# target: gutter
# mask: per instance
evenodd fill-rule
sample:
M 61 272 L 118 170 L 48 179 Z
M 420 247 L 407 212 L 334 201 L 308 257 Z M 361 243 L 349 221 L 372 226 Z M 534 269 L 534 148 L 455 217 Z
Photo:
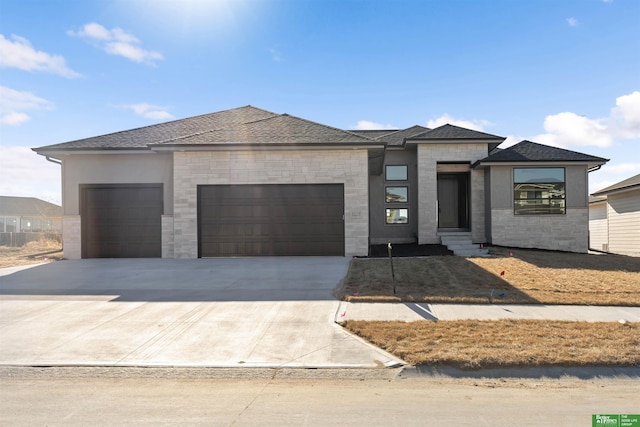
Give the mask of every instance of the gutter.
M 53 158 L 49 156 L 45 156 L 46 160 L 50 162 L 55 164 L 62 165 L 62 162 L 60 160 L 56 159 Z

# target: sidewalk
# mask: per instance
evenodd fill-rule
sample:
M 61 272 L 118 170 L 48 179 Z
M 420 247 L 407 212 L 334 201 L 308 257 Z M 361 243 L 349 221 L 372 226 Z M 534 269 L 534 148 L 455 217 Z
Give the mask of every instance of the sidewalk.
M 459 320 L 470 319 L 487 320 L 510 319 L 535 319 L 600 322 L 622 321 L 629 322 L 640 322 L 640 307 L 606 306 L 550 305 L 510 305 L 488 304 L 439 304 L 417 303 L 353 303 L 341 301 L 335 321 L 340 322 L 347 320 L 378 320 L 387 321 L 396 320 L 409 322 L 419 320 Z

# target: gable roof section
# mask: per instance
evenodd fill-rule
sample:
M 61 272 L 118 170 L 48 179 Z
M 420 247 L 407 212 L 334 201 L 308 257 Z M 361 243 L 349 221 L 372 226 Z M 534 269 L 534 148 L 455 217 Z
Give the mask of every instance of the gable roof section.
M 192 135 L 180 137 L 149 146 L 155 149 L 166 147 L 216 145 L 281 145 L 334 144 L 347 145 L 351 144 L 362 145 L 382 145 L 376 141 L 370 138 L 286 114 L 282 114 L 246 123 L 236 124 L 219 129 L 215 129 Z
M 496 140 L 503 141 L 505 138 L 499 136 L 464 128 L 450 124 L 446 124 L 413 136 L 408 139 L 417 141 L 440 140 Z
M 28 197 L 0 196 L 0 215 L 23 216 L 58 217 L 62 215 L 62 208 L 59 206 L 36 198 Z
M 249 106 L 242 107 L 173 121 L 64 143 L 32 149 L 39 153 L 58 151 L 111 150 L 148 150 L 152 147 L 172 147 L 180 145 L 258 144 L 266 143 L 277 144 L 312 143 L 375 144 L 373 139 L 284 114 L 279 114 Z
M 476 162 L 473 166 L 495 163 L 517 163 L 540 162 L 577 163 L 587 163 L 594 166 L 601 165 L 609 160 L 598 157 L 573 151 L 549 146 L 525 140 L 515 145 L 495 152 L 487 157 Z
M 612 193 L 627 191 L 636 189 L 640 189 L 640 174 L 638 174 L 603 189 L 596 192 L 592 193 L 593 196 L 605 196 Z

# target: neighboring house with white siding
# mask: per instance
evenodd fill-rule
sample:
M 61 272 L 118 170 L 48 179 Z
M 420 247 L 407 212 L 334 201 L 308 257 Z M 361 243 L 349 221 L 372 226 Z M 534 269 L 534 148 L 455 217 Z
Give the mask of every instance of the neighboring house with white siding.
M 625 255 L 640 256 L 640 174 L 638 174 L 594 193 L 590 199 L 589 214 L 590 248 Z

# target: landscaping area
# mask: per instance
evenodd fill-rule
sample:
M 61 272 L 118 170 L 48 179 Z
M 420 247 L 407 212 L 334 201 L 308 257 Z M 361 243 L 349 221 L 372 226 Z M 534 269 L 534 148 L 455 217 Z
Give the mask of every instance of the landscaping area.
M 350 321 L 344 322 L 342 326 L 377 346 L 414 365 L 444 365 L 467 369 L 479 369 L 517 367 L 580 366 L 640 366 L 640 324 L 625 322 L 579 322 L 532 320 L 511 320 L 489 321 L 468 320 L 450 321 L 419 321 L 410 323 L 397 321 Z
M 338 298 L 353 302 L 395 302 L 545 304 L 612 305 L 640 306 L 640 258 L 608 254 L 583 254 L 491 247 L 489 257 L 470 258 L 451 256 L 437 256 L 393 259 L 395 283 L 392 279 L 389 258 L 353 258 Z
M 452 256 L 437 256 L 393 259 L 395 282 L 392 278 L 389 258 L 353 258 L 339 296 L 349 302 L 404 302 L 496 304 L 555 304 L 640 306 L 640 258 L 606 254 L 583 254 L 491 247 L 489 257 L 468 258 Z M 475 320 L 402 322 L 398 321 L 367 321 L 349 320 L 342 323 L 344 328 L 413 365 L 444 365 L 467 369 L 566 366 L 640 366 L 640 323 L 625 322 L 591 322 L 536 320 L 508 320 L 486 321 Z

